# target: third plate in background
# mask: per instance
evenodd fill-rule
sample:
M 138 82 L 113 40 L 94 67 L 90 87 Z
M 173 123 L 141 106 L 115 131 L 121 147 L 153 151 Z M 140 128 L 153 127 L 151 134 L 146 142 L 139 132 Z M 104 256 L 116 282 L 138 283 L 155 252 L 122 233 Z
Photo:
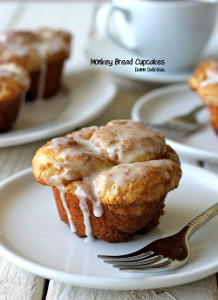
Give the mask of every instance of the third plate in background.
M 190 90 L 187 84 L 177 84 L 157 89 L 141 97 L 135 104 L 132 110 L 132 118 L 136 121 L 143 121 L 149 123 L 161 123 L 173 117 L 184 114 L 192 110 L 193 108 L 202 103 L 196 94 Z M 168 143 L 182 156 L 192 159 L 218 163 L 218 137 L 213 130 L 209 121 L 208 112 L 205 107 L 198 115 L 198 119 L 203 125 L 200 130 L 178 141 L 176 140 L 168 139 Z

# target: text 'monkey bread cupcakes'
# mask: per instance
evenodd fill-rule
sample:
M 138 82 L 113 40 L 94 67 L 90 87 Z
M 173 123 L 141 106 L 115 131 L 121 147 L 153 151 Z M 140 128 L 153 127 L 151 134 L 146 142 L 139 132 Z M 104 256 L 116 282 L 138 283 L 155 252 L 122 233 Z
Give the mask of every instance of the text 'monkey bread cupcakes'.
M 165 144 L 165 137 L 140 123 L 129 120 L 116 120 L 108 123 L 104 126 L 99 127 L 95 126 L 81 129 L 65 136 L 53 139 L 37 151 L 33 159 L 33 173 L 38 182 L 52 187 L 61 220 L 68 224 L 73 232 L 81 237 L 92 236 L 111 242 L 117 242 L 129 240 L 137 231 L 147 232 L 159 223 L 159 218 L 163 214 L 164 200 L 168 192 L 178 187 L 181 176 L 180 162 L 176 152 L 169 146 Z
M 0 132 L 5 132 L 11 129 L 13 125 L 16 120 L 22 103 L 25 97 L 25 95 L 30 85 L 30 79 L 28 73 L 24 68 L 13 63 L 6 63 L 0 65 Z
M 195 91 L 196 91 L 199 96 L 205 104 L 209 112 L 210 121 L 212 126 L 217 134 L 218 134 L 218 61 L 209 61 L 202 63 L 195 71 L 193 75 L 189 80 L 189 86 Z
M 0 34 L 0 63 L 10 62 L 14 62 L 24 67 L 30 73 L 31 81 L 30 89 L 27 95 L 27 99 L 44 98 L 50 97 L 55 94 L 58 90 L 63 67 L 64 61 L 69 58 L 70 52 L 71 35 L 65 31 L 49 29 L 42 29 L 34 31 L 23 31 L 5 32 Z

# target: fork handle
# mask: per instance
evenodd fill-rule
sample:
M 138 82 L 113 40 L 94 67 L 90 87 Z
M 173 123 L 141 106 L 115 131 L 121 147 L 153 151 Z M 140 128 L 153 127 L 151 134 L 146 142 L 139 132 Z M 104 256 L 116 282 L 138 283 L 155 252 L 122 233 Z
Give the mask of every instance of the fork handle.
M 218 202 L 212 206 L 194 218 L 184 227 L 187 229 L 187 236 L 189 239 L 191 235 L 205 224 L 211 219 L 217 215 L 218 213 Z

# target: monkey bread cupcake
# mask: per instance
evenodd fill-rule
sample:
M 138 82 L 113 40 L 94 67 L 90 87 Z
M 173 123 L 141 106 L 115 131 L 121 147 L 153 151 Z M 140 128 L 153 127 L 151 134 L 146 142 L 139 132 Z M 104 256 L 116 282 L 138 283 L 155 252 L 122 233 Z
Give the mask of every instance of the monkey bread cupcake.
M 52 140 L 38 150 L 33 159 L 33 174 L 39 183 L 52 187 L 60 219 L 69 225 L 71 230 L 80 237 L 95 237 L 110 242 L 118 242 L 130 240 L 136 231 L 147 232 L 159 224 L 159 217 L 163 215 L 164 201 L 168 192 L 178 187 L 181 175 L 180 161 L 175 151 L 166 144 L 164 136 L 140 123 L 129 120 L 114 120 L 101 127 L 94 126 L 82 129 Z
M 23 31 L 5 32 L 0 34 L 0 63 L 10 62 L 14 62 L 24 67 L 29 72 L 31 79 L 31 84 L 30 89 L 27 95 L 27 98 L 32 100 L 36 98 L 46 98 L 55 94 L 59 87 L 64 61 L 69 58 L 70 52 L 71 35 L 64 31 L 48 29 L 41 29 L 34 31 Z
M 6 63 L 0 65 L 0 132 L 5 132 L 11 129 L 13 125 L 17 118 L 21 105 L 26 93 L 29 88 L 30 84 L 30 80 L 29 76 L 27 72 L 24 68 L 13 63 Z
M 189 85 L 192 90 L 196 91 L 199 96 L 205 104 L 209 112 L 210 121 L 212 126 L 216 133 L 217 135 L 218 133 L 218 61 L 208 61 L 203 63 L 195 70 L 195 71 L 193 75 L 189 80 Z

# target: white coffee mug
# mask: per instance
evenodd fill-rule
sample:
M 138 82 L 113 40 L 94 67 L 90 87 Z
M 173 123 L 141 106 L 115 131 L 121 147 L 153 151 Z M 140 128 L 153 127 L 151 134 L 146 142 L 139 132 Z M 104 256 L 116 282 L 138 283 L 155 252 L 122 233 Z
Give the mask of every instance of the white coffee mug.
M 207 3 L 195 1 L 176 0 L 172 1 L 159 0 L 113 0 L 112 3 L 108 3 L 103 5 L 98 12 L 97 17 L 97 27 L 99 32 L 117 44 L 130 50 L 144 59 L 156 59 L 165 61 L 165 66 L 167 70 L 184 70 L 190 68 L 195 62 L 197 58 L 207 44 L 213 30 L 217 15 L 217 3 Z

